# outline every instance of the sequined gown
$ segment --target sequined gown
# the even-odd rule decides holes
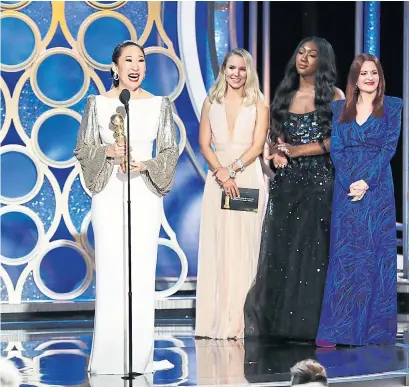
[[[384,96],[384,118],[375,118],[372,114],[362,126],[355,121],[348,123],[337,123],[344,106],[344,101],[333,102],[333,131],[331,139],[331,154],[336,170],[336,174],[331,231],[331,246],[330,259],[318,339],[349,345],[384,344],[395,343],[397,326],[397,284],[396,280],[397,266],[396,221],[393,182],[390,161],[395,152],[400,133],[402,101],[398,98]],[[367,182],[369,189],[361,201],[354,202],[347,196],[350,184],[361,179]]]
[[[333,187],[333,165],[328,154],[295,158],[289,160],[289,165],[283,169],[278,169],[274,179],[270,184],[270,195],[263,227],[260,257],[256,279],[248,295],[245,306],[245,333],[246,337],[257,336],[275,339],[315,340],[318,327],[329,256],[329,236]],[[326,138],[320,126],[318,113],[314,111],[306,114],[290,114],[284,125],[285,129],[286,142],[296,145],[308,144]]]

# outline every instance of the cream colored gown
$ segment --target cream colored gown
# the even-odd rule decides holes
[[[252,212],[221,210],[222,191],[209,170],[204,188],[200,234],[196,309],[196,336],[200,336],[221,339],[243,337],[244,325],[244,317],[243,310],[246,297],[256,273],[259,254],[261,232],[267,194],[259,157],[253,163],[237,174],[236,181],[238,187],[259,189],[259,204],[257,213]],[[222,165],[226,166],[242,155],[252,145],[257,113],[256,106],[242,106],[237,118],[231,139],[229,139],[227,119],[224,105],[214,102],[210,109],[209,116],[212,134],[212,141],[217,156]]]
[[[196,358],[196,373],[197,371],[196,381],[198,385],[247,385],[249,384],[245,376],[245,371],[244,367],[245,361],[245,348],[243,340],[195,340]]]

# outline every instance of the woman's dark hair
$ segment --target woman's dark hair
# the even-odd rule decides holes
[[[340,117],[339,122],[350,122],[355,119],[357,114],[356,105],[359,95],[359,90],[356,89],[356,85],[364,62],[369,61],[373,61],[378,71],[379,79],[379,84],[377,89],[376,96],[373,102],[373,115],[378,118],[384,116],[384,109],[383,104],[385,88],[385,80],[382,67],[377,57],[373,55],[363,53],[354,58],[349,71],[346,92],[346,100],[345,105]]]
[[[118,60],[121,55],[123,47],[124,48],[132,45],[137,47],[141,50],[144,57],[145,57],[145,53],[143,47],[137,43],[131,40],[127,40],[118,44],[114,49],[112,55],[112,62],[116,64],[118,64]],[[114,72],[111,67],[111,75],[112,79],[113,87],[117,87],[119,84],[119,80],[115,80],[113,76],[114,76]]]
[[[315,360],[308,359],[295,364],[291,369],[292,381],[291,385],[300,385],[309,383],[314,382],[319,382],[324,386],[328,386],[328,382],[326,374],[325,368]]]
[[[329,138],[331,131],[331,124],[332,114],[330,105],[333,100],[335,91],[336,73],[336,68],[335,55],[332,46],[327,40],[317,37],[307,37],[300,42],[287,65],[284,78],[277,88],[271,108],[271,131],[270,135],[273,142],[277,141],[278,137],[284,135],[284,129],[283,125],[288,117],[288,111],[292,100],[299,87],[300,76],[297,71],[296,66],[296,57],[302,45],[308,42],[314,42],[318,49],[318,66],[315,75],[315,108],[318,114],[320,121],[320,125],[323,129],[324,135]]]

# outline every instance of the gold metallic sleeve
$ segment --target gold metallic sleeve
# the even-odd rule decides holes
[[[89,96],[87,102],[80,126],[77,138],[77,142],[74,154],[80,163],[84,179],[86,186],[92,194],[96,194],[102,191],[106,185],[113,171],[113,160],[106,157],[106,150],[107,146],[103,146],[100,139],[95,96]]]
[[[143,162],[147,169],[141,173],[147,187],[159,197],[165,196],[170,190],[173,182],[176,166],[178,161],[179,155],[176,133],[171,104],[168,97],[164,97],[161,106],[158,132],[156,142],[156,157],[152,159]]]

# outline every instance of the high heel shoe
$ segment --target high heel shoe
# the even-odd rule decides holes
[[[327,348],[331,348],[336,347],[336,343],[331,342],[323,340],[315,340],[316,344],[318,347]]]

